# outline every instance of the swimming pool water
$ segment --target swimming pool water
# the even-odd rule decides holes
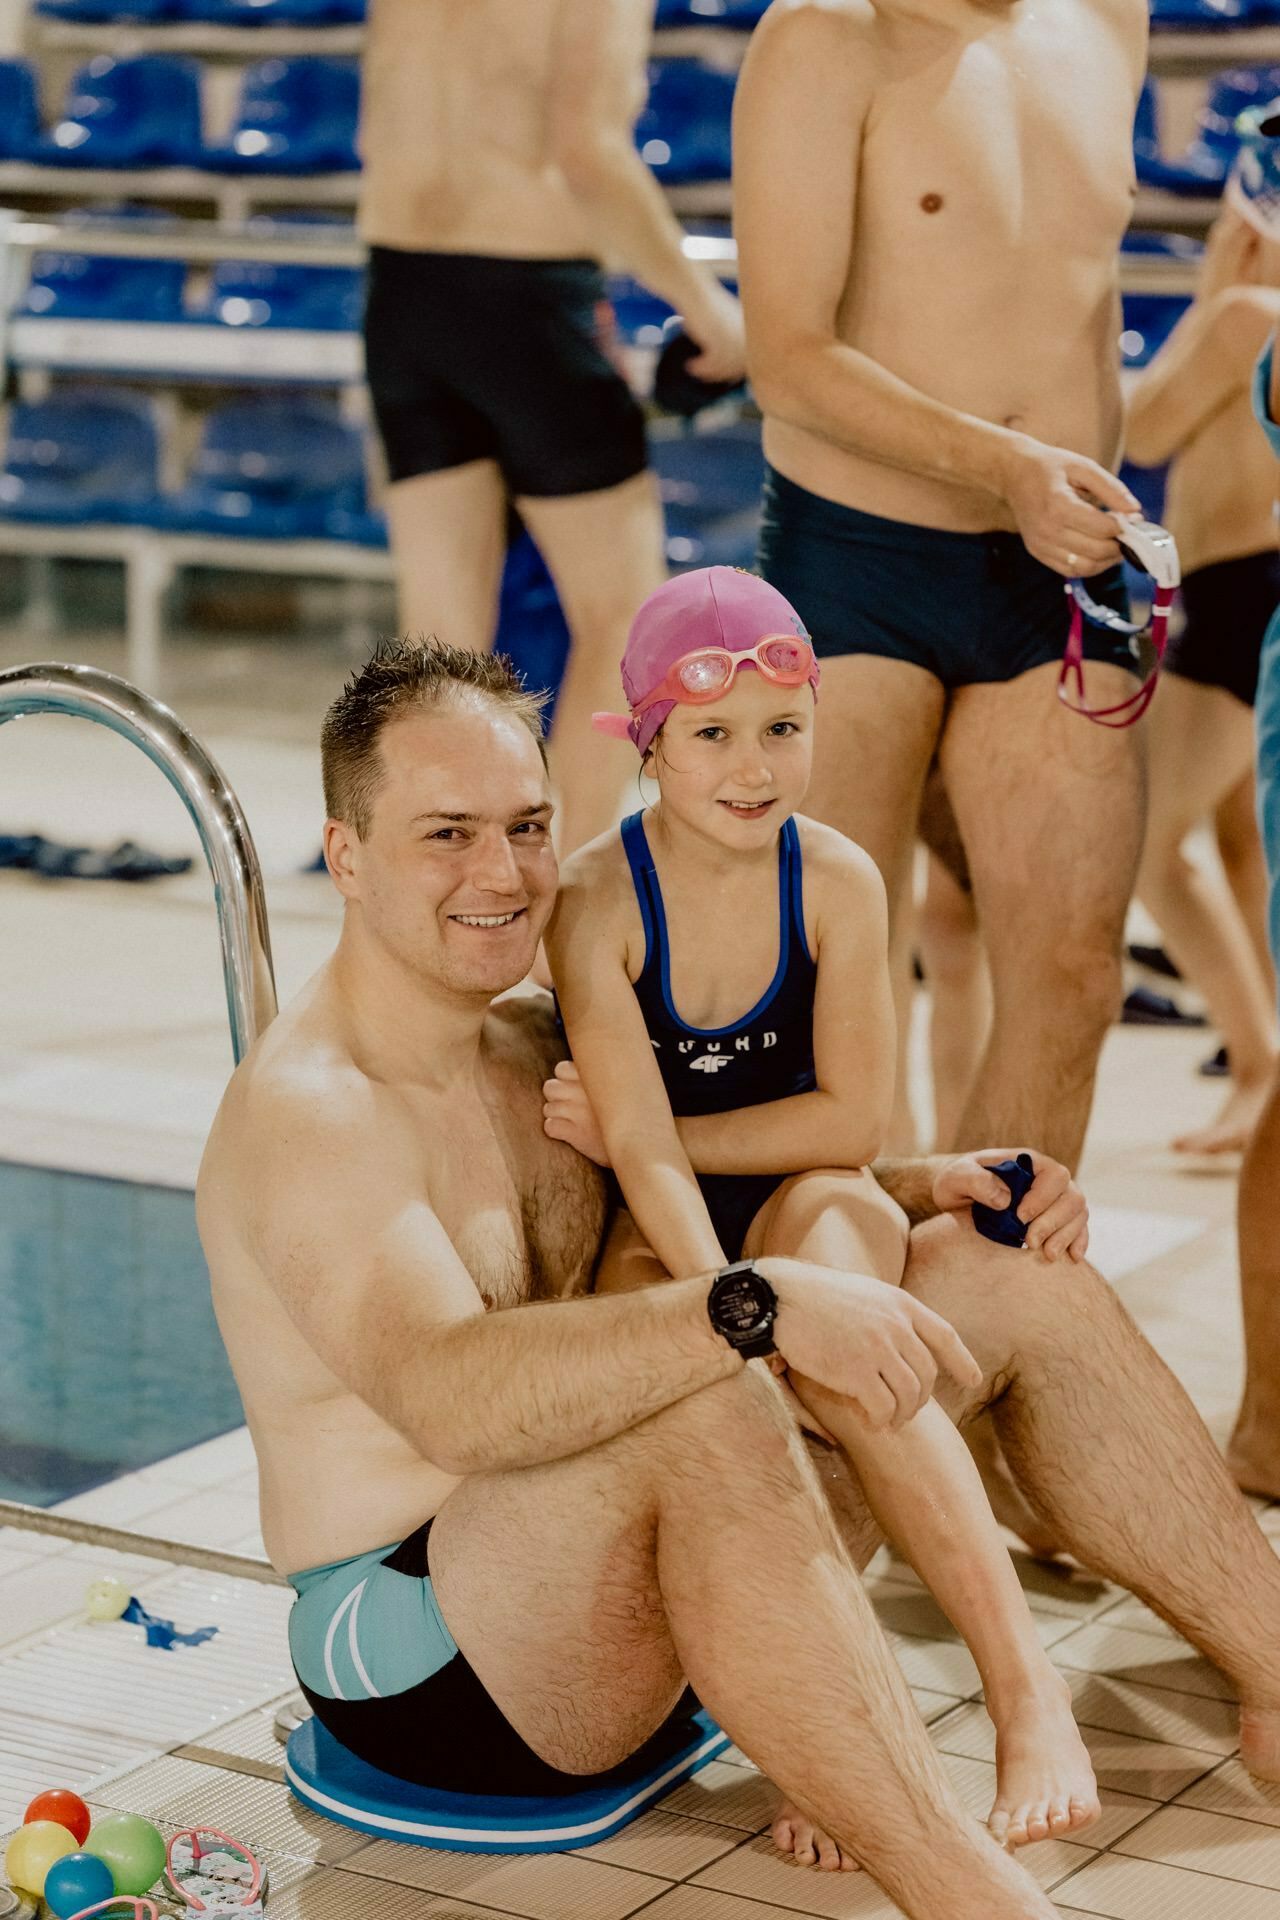
[[[0,1162],[0,1496],[46,1506],[240,1424],[243,1414],[210,1304],[208,1276],[195,1228],[192,1194]]]

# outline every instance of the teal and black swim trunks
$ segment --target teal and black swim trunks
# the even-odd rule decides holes
[[[291,1657],[304,1694],[319,1720],[343,1746],[368,1764],[416,1785],[453,1792],[487,1795],[546,1796],[579,1794],[595,1786],[627,1783],[687,1749],[701,1731],[691,1723],[699,1704],[690,1690],[646,1743],[618,1767],[593,1775],[569,1774],[549,1765],[528,1746],[497,1707],[458,1648],[436,1602],[428,1569],[429,1521],[401,1543],[289,1576],[298,1596],[288,1620]]]

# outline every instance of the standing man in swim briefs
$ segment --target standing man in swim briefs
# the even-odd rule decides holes
[[[662,511],[646,454],[643,414],[611,355],[611,318],[600,264],[606,255],[675,307],[703,351],[693,370],[710,379],[741,377],[745,365],[740,308],[707,268],[684,258],[681,230],[633,143],[633,124],[643,104],[654,0],[371,0],[363,74],[361,234],[370,245],[366,369],[390,478],[387,503],[402,629],[486,652],[493,642],[511,502],[549,565],[573,640],[556,720],[563,843],[569,849],[612,825],[628,766],[623,752],[589,740],[590,713],[609,704],[630,618],[665,575]]]
[[[823,657],[823,735],[809,807],[872,853],[896,902],[906,885],[921,792],[936,752],[967,853],[994,985],[993,1033],[957,1127],[956,1144],[1028,1136],[1070,1166],[1081,1151],[1101,1041],[1120,1004],[1122,928],[1142,843],[1144,782],[1136,735],[1090,725],[1055,701],[1055,682],[1068,628],[1064,578],[1090,575],[1093,598],[1119,603],[1115,512],[1138,506],[1108,470],[1120,449],[1118,249],[1134,191],[1130,128],[1145,61],[1146,5],[1133,0],[776,0],[754,37],[740,79],[735,118],[735,208],[751,382],[764,415],[767,474],[760,570],[800,611]],[[1090,627],[1089,702],[1107,707],[1134,691],[1128,642]]]
[[[900,1424],[933,1389],[961,1422],[989,1404],[1034,1499],[1081,1562],[1144,1595],[1232,1678],[1242,1699],[1244,1755],[1256,1772],[1280,1774],[1280,1568],[1182,1391],[1088,1264],[995,1247],[972,1231],[968,1201],[1001,1202],[1004,1188],[972,1158],[876,1169],[912,1219],[957,1209],[915,1231],[904,1289],[783,1259],[717,1287],[707,1273],[608,1298],[565,1298],[588,1280],[605,1216],[598,1170],[542,1128],[543,1085],[562,1053],[545,1000],[491,1001],[526,975],[556,894],[549,797],[533,705],[497,662],[450,649],[397,647],[368,664],[330,711],[324,733],[328,865],[346,905],[338,950],[237,1069],[216,1119],[199,1178],[198,1213],[219,1318],[259,1457],[264,1540],[297,1589],[290,1645],[316,1709],[344,1743],[391,1772],[459,1790],[560,1793],[663,1743],[687,1679],[744,1750],[916,1920],[1053,1920],[1053,1905],[957,1802],[855,1574],[877,1543],[854,1486],[818,1478],[765,1370],[747,1366],[728,1335],[774,1343],[787,1360]],[[1079,1197],[1061,1168],[1039,1160],[1036,1231],[1078,1236]]]

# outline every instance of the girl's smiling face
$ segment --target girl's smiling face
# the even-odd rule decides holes
[[[814,695],[810,686],[780,687],[750,666],[743,666],[725,693],[707,704],[677,704],[669,714],[647,758],[647,769],[659,781],[662,811],[726,847],[745,849],[767,846],[801,802],[812,774]]]

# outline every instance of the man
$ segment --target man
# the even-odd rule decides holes
[[[200,1174],[197,1209],[220,1321],[260,1460],[264,1540],[299,1592],[289,1628],[295,1663],[316,1711],[346,1745],[405,1777],[462,1790],[560,1792],[661,1749],[681,1720],[684,1682],[838,1850],[833,1861],[865,1864],[912,1920],[1051,1920],[1051,1903],[957,1804],[848,1559],[871,1554],[875,1532],[847,1480],[832,1488],[841,1530],[769,1376],[744,1362],[729,1337],[756,1342],[856,1400],[877,1426],[910,1419],[935,1384],[958,1419],[993,1404],[1011,1457],[1063,1540],[1091,1566],[1145,1594],[1238,1682],[1250,1763],[1280,1773],[1280,1569],[1181,1391],[1088,1266],[993,1248],[958,1214],[919,1229],[905,1291],[795,1261],[765,1261],[754,1278],[695,1276],[609,1298],[582,1297],[605,1215],[596,1168],[542,1130],[542,1085],[560,1052],[543,1001],[491,1002],[526,974],[557,885],[535,706],[495,662],[453,649],[398,647],[375,657],[331,709],[324,734],[328,865],[347,906],[337,952],[237,1070],[217,1117]],[[1004,1190],[973,1160],[877,1169],[914,1218]],[[1068,1248],[1080,1235],[1079,1201],[1062,1170],[1045,1166],[1035,1233]]]
[[[372,0],[364,67],[362,232],[370,247],[366,340],[368,378],[389,472],[388,508],[402,631],[440,631],[454,644],[487,651],[493,642],[511,502],[549,565],[573,638],[555,734],[573,756],[556,769],[564,790],[560,828],[570,849],[611,825],[628,766],[620,754],[587,742],[591,711],[609,706],[631,613],[665,576],[662,512],[646,456],[643,416],[611,355],[611,320],[600,263],[606,254],[676,308],[702,351],[692,368],[709,379],[741,377],[744,361],[740,309],[707,268],[684,258],[681,230],[633,143],[633,124],[644,100],[653,0]]]
[[[1145,59],[1146,7],[1135,0],[777,0],[758,30],[744,63],[735,112],[735,204],[751,383],[764,414],[768,472],[760,566],[807,621],[823,658],[823,730],[810,808],[871,851],[897,901],[907,881],[923,781],[936,754],[966,849],[992,972],[995,1022],[954,1143],[1029,1136],[1070,1166],[1081,1152],[1101,1040],[1120,1003],[1121,934],[1142,840],[1143,784],[1137,736],[1093,725],[1060,707],[1053,692],[1067,631],[1064,577],[1097,575],[1093,597],[1122,604],[1114,512],[1138,506],[1107,469],[1120,452],[1116,252],[1134,191],[1129,132]],[[1088,701],[1110,707],[1134,690],[1128,641],[1090,625]]]

